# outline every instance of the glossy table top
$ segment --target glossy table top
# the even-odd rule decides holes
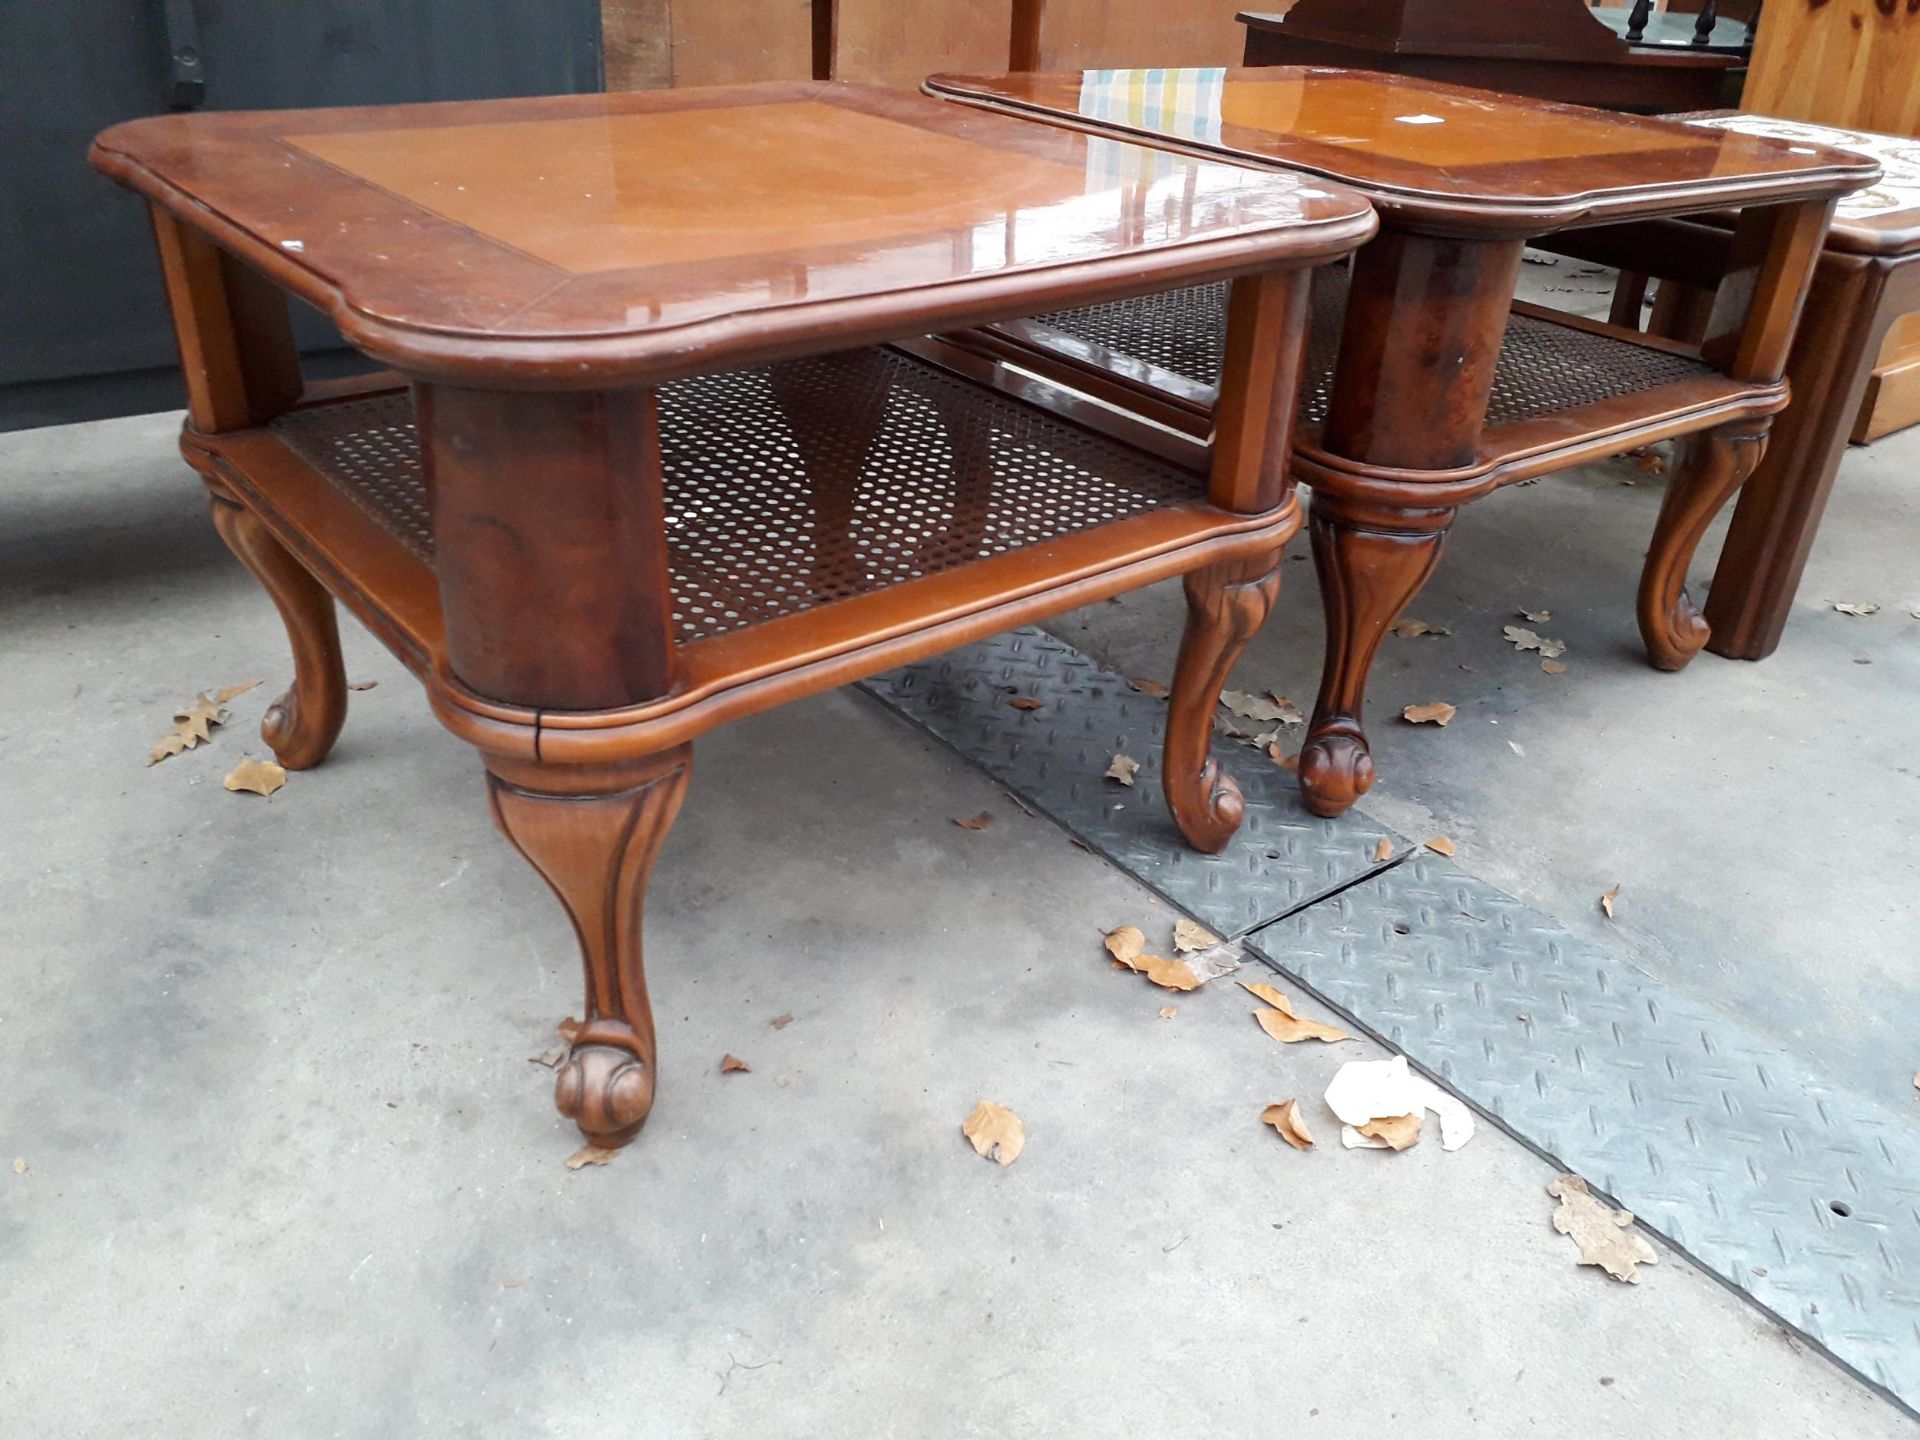
[[[1340,254],[1371,233],[1374,220],[1362,198],[1306,176],[1255,172],[877,88],[812,83],[341,110],[172,114],[114,126],[96,140],[91,160],[333,315],[351,341],[392,364],[442,378],[510,371],[517,383],[587,385],[587,378],[654,378],[807,348],[837,348],[1154,287],[1278,260]]]
[[[1873,163],[1851,152],[1463,88],[1413,77],[1315,67],[1264,67],[1247,69],[1098,70],[975,77],[936,74],[926,82],[929,92],[1092,130],[1177,144],[1185,152],[1310,171],[1363,188],[1390,219],[1466,233],[1539,234],[1562,226],[1688,212],[1724,205],[1839,195],[1871,182],[1877,173]]]
[[[1882,177],[1871,186],[1840,200],[1828,239],[1829,248],[1876,255],[1901,255],[1920,252],[1920,139],[1736,112],[1714,112],[1681,117],[1691,124],[1774,138],[1798,145],[1836,147],[1859,153],[1881,165]]]

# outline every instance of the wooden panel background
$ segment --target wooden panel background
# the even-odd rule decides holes
[[[1878,0],[1769,0],[1763,9],[1754,53],[1741,103],[1743,109],[1792,119],[1906,135],[1920,133],[1920,10],[1902,0],[1883,9]]]
[[[1237,64],[1243,43],[1234,0],[833,0],[836,12],[836,77],[914,89],[933,71],[1000,73],[1008,68],[1016,8],[1039,8],[1040,66],[1048,68]],[[812,73],[812,0],[602,0],[608,89],[641,89],[806,78]],[[1285,10],[1289,0],[1264,0],[1259,10]]]
[[[811,75],[812,0],[602,0],[607,89],[623,90],[683,87],[784,79],[803,80]]]

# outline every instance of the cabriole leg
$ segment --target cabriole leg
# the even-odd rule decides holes
[[[1179,829],[1195,848],[1208,853],[1221,851],[1239,826],[1244,814],[1243,793],[1210,753],[1214,714],[1224,685],[1232,669],[1276,602],[1281,582],[1278,554],[1227,563],[1187,573],[1184,581],[1188,613],[1171,690],[1162,769],[1163,791]]]
[[[491,808],[501,831],[540,872],[569,914],[579,942],[585,974],[585,1020],[568,1035],[570,1051],[556,1078],[555,1104],[595,1146],[624,1146],[639,1131],[651,1110],[656,1090],[655,1035],[643,964],[642,925],[646,889],[655,858],[681,806],[690,769],[691,748],[685,746],[621,766],[565,767],[494,755],[486,757]]]
[[[284,767],[299,770],[319,764],[330,752],[344,724],[347,706],[347,688],[334,602],[330,594],[272,534],[263,521],[222,487],[208,481],[210,507],[214,526],[228,547],[268,592],[282,617],[294,655],[294,684],[267,709],[260,733]]]
[[[1658,668],[1674,671],[1685,666],[1707,641],[1711,629],[1686,590],[1687,573],[1699,542],[1714,518],[1758,464],[1766,444],[1767,420],[1722,426],[1690,438],[1681,463],[1671,472],[1640,582],[1637,607],[1639,626],[1652,663]]]
[[[1424,512],[1372,519],[1349,516],[1324,497],[1317,497],[1310,514],[1312,544],[1325,610],[1326,651],[1320,688],[1299,764],[1299,779],[1308,810],[1329,819],[1346,812],[1374,783],[1374,767],[1363,725],[1364,698],[1371,665],[1385,633],[1432,573],[1442,553],[1453,511]]]

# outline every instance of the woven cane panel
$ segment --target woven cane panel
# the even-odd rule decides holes
[[[1490,395],[1486,424],[1491,428],[1585,406],[1683,380],[1717,374],[1703,362],[1524,315],[1510,315]],[[1206,385],[1216,385],[1223,357],[1227,285],[1218,284],[1129,299],[1040,317],[1043,324]],[[1312,328],[1301,398],[1300,418],[1314,424],[1325,418],[1345,301],[1346,272],[1335,269],[1317,272],[1312,299]]]
[[[1203,481],[891,351],[861,350],[677,382],[661,390],[662,445],[676,622],[685,640],[705,638],[932,574],[1202,495]],[[293,450],[426,561],[433,557],[430,513],[409,399],[396,394],[293,412],[272,425]]]

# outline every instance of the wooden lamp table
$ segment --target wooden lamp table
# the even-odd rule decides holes
[[[1269,169],[1283,166],[1340,180],[1369,195],[1382,227],[1344,275],[1326,271],[1317,281],[1295,470],[1312,487],[1311,532],[1327,620],[1326,662],[1298,773],[1308,808],[1326,817],[1343,813],[1372,785],[1375,771],[1362,721],[1366,681],[1381,639],[1436,566],[1460,507],[1508,485],[1665,439],[1692,437],[1669,483],[1639,587],[1638,624],[1654,664],[1678,670],[1703,646],[1709,630],[1684,589],[1688,565],[1710,521],[1759,460],[1771,417],[1787,404],[1782,366],[1836,198],[1873,180],[1877,166],[1849,153],[1367,72],[1278,68],[932,76],[930,92],[987,109]],[[1535,237],[1733,208],[1740,210],[1705,340],[1689,345],[1512,301],[1524,245]],[[1179,293],[1079,309],[997,327],[996,344],[1025,363],[1200,434],[1221,399],[1220,292],[1198,287]]]
[[[651,865],[683,798],[694,737],[720,723],[1114,593],[1184,574],[1193,610],[1173,681],[1164,786],[1177,823],[1195,845],[1220,847],[1241,819],[1239,792],[1208,756],[1211,717],[1226,671],[1276,599],[1281,548],[1301,523],[1287,464],[1310,267],[1348,253],[1376,227],[1362,198],[1302,176],[1255,174],[871,88],[805,85],[331,111],[173,115],[119,125],[98,137],[92,163],[150,201],[189,387],[184,455],[206,480],[218,531],[276,601],[293,645],[295,678],[262,729],[285,766],[317,765],[339,734],[348,701],[332,602],[343,600],[422,682],[440,721],[482,752],[495,821],[547,880],[572,919],[585,963],[586,1009],[557,1077],[557,1104],[596,1145],[630,1141],[655,1098],[655,1040],[641,957],[641,911]],[[972,352],[915,336],[1198,281],[1230,284],[1232,316],[1217,432],[1210,441],[1161,434]],[[359,385],[302,388],[283,291],[324,309],[352,343],[398,372]]]
[[[1794,402],[1775,423],[1766,454],[1741,492],[1704,608],[1712,629],[1710,648],[1728,658],[1762,660],[1779,646],[1819,524],[1850,439],[1860,438],[1856,420],[1869,408],[1876,363],[1894,323],[1920,308],[1920,140],[1734,112],[1671,117],[1708,127],[1765,135],[1801,146],[1836,146],[1860,152],[1884,167],[1881,181],[1841,201],[1814,270],[1802,325],[1785,367]],[[1735,217],[1722,215],[1658,223],[1606,235],[1589,253],[1624,270],[1612,317],[1618,324],[1637,325],[1648,277],[1662,279],[1661,296],[1649,325],[1656,332],[1686,338],[1707,310],[1726,270]]]

